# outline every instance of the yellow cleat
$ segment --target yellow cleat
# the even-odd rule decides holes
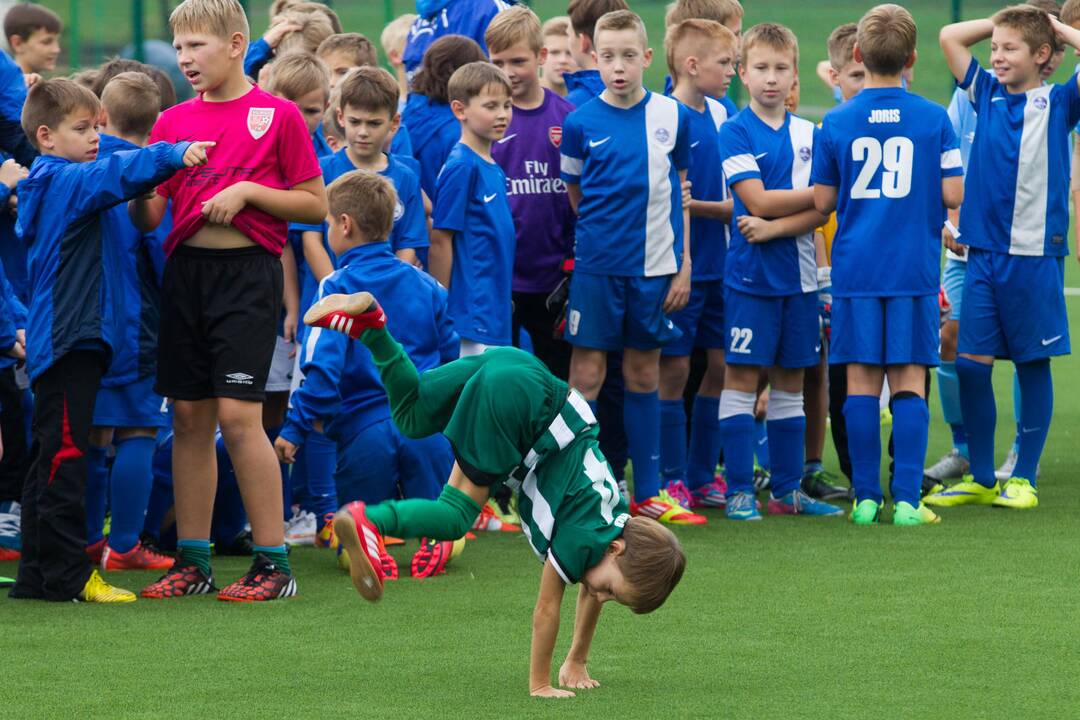
[[[103,579],[97,571],[93,570],[83,589],[75,599],[76,602],[99,603],[105,604],[134,602],[137,598],[133,592],[113,586]]]
[[[993,500],[993,506],[1017,509],[1035,509],[1038,505],[1038,492],[1028,479],[1013,477],[1007,481],[1001,491],[1000,495]]]
[[[992,487],[987,487],[975,481],[971,475],[964,475],[961,481],[933,494],[926,496],[923,501],[927,505],[938,507],[949,507],[965,505],[992,505],[1001,492],[1000,484],[996,482]]]

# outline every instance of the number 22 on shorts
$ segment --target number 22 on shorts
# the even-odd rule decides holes
[[[753,332],[751,328],[741,328],[731,327],[731,343],[729,352],[740,354],[749,354],[751,351],[749,346],[753,337]]]

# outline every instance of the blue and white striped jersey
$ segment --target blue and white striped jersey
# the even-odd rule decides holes
[[[817,130],[812,122],[788,113],[781,127],[775,129],[765,123],[748,106],[721,128],[720,145],[723,167],[734,201],[733,218],[751,214],[734,189],[743,180],[760,179],[766,190],[804,189],[809,187],[814,142]],[[798,237],[781,238],[762,243],[751,244],[742,236],[733,220],[725,270],[725,284],[742,292],[762,296],[783,296],[817,291],[815,244],[812,231]]]
[[[575,271],[615,276],[647,277],[675,274],[681,265],[683,246],[683,224],[681,190],[678,173],[690,166],[690,136],[686,108],[672,98],[646,91],[644,98],[628,110],[612,106],[599,95],[568,115],[564,123],[561,144],[561,177],[566,183],[579,184],[581,192],[576,229]]]
[[[1070,165],[1069,133],[1080,119],[1080,92],[1075,75],[1061,85],[1043,85],[1023,93],[1011,93],[973,58],[961,86],[978,115],[978,130],[972,146],[966,172],[962,226],[964,243],[980,249],[1023,256],[1063,256],[1068,254],[1068,196]]]

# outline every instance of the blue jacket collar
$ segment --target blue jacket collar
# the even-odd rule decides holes
[[[360,263],[384,256],[395,259],[389,241],[382,242],[362,244],[349,249],[338,258],[338,264],[342,267],[355,263]]]

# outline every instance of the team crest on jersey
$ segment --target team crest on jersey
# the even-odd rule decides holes
[[[654,134],[655,138],[658,142],[665,143],[670,139],[670,132],[665,128],[658,128]]]
[[[275,112],[275,108],[257,108],[253,107],[249,109],[247,120],[247,124],[249,132],[254,139],[258,140],[267,133],[271,126]]]
[[[804,162],[810,161],[812,156],[811,150],[808,146],[804,146],[799,148],[798,154],[800,159]]]
[[[560,148],[561,144],[563,130],[561,126],[553,126],[548,129],[549,140],[555,148]]]
[[[400,220],[403,216],[405,210],[403,205],[399,199],[395,204],[393,219],[395,223]]]
[[[1033,99],[1032,104],[1039,110],[1045,110],[1048,104],[1046,98],[1041,96],[1038,96]]]

